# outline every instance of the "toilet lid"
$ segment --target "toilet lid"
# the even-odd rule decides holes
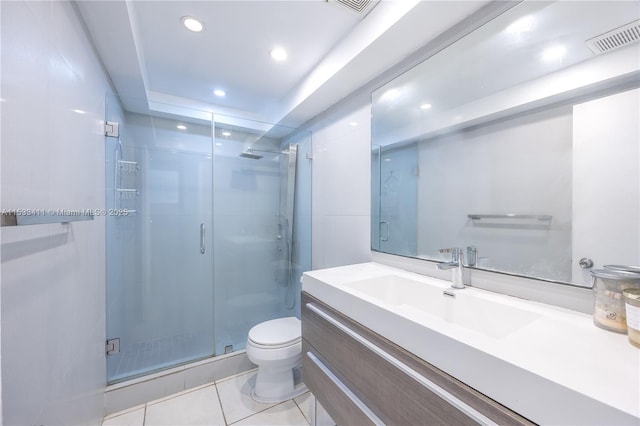
[[[287,317],[267,321],[254,326],[249,332],[248,338],[255,343],[266,346],[281,346],[294,343],[301,339],[301,323],[299,319],[295,317]]]

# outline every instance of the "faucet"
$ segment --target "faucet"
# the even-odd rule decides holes
[[[440,249],[439,252],[442,253],[452,253],[452,258],[450,262],[443,262],[436,265],[439,270],[452,270],[452,288],[457,289],[464,289],[463,278],[463,252],[461,248],[450,248],[446,249]]]

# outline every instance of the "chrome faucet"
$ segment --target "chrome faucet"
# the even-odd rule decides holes
[[[460,248],[450,248],[446,249],[440,249],[439,252],[442,253],[451,253],[452,257],[451,262],[443,262],[436,265],[439,270],[452,270],[452,288],[459,289],[464,289],[463,278],[463,259],[464,261],[463,250]]]

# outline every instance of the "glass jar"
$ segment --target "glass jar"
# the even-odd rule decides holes
[[[640,266],[620,265],[604,265],[604,268],[610,270],[620,271],[627,272],[631,272],[640,274]]]
[[[633,345],[640,348],[640,289],[630,288],[623,291],[625,301],[627,328],[629,342]]]
[[[594,299],[594,309],[593,316],[594,324],[599,327],[608,330],[623,333],[627,333],[627,328],[624,297],[623,292],[627,289],[640,289],[640,273],[609,269],[591,270],[593,283]]]

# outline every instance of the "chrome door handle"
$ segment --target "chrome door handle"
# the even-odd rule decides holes
[[[203,222],[200,226],[200,250],[201,254],[205,254],[206,250],[206,230],[205,225]]]

